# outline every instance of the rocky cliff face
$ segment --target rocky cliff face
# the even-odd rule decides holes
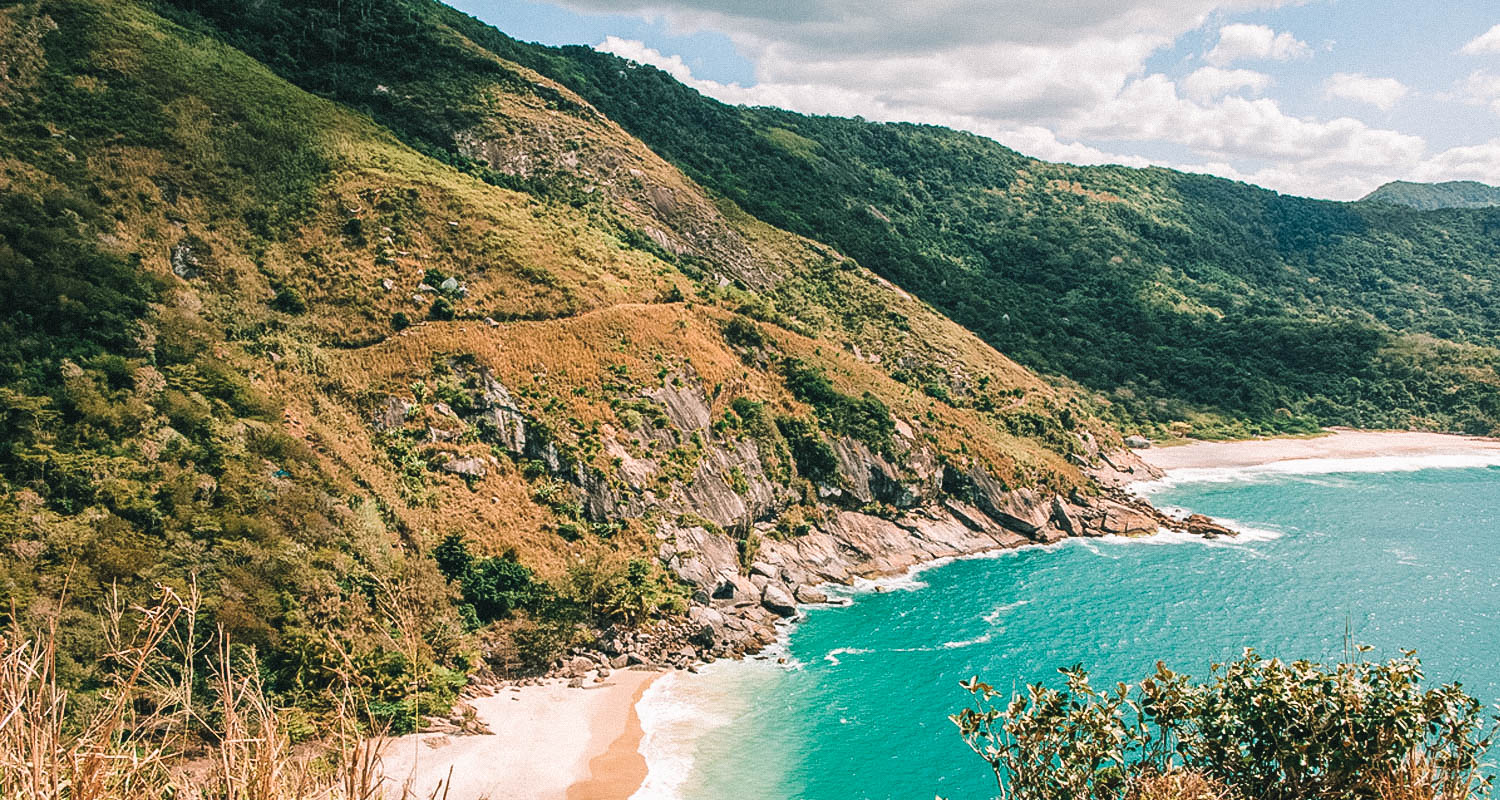
[[[639,521],[656,538],[659,561],[692,593],[687,619],[658,627],[656,637],[605,640],[601,649],[614,666],[645,661],[685,665],[695,660],[751,653],[774,641],[776,622],[797,616],[799,605],[828,602],[821,586],[900,572],[930,560],[1058,541],[1068,536],[1141,536],[1171,527],[1209,536],[1233,534],[1203,518],[1175,520],[1112,486],[1157,475],[1128,450],[1102,454],[1089,436],[1080,437],[1081,461],[1096,478],[1098,490],[1073,490],[1065,496],[1043,488],[1006,485],[981,464],[957,467],[928,440],[920,420],[895,419],[894,445],[886,456],[850,436],[827,437],[837,468],[816,482],[796,477],[780,442],[716,422],[709,391],[692,372],[671,373],[658,388],[636,389],[629,398],[633,425],[603,428],[604,469],[559,447],[487,367],[456,361],[448,365],[470,390],[466,396],[433,407],[458,430],[440,433],[411,400],[392,396],[379,405],[371,423],[380,432],[425,425],[433,447],[468,436],[515,461],[539,465],[557,492],[549,502],[577,508],[586,522]],[[456,474],[474,474],[499,465],[494,456],[443,455],[440,468]]]

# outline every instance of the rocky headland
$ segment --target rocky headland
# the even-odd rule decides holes
[[[548,673],[580,685],[626,667],[689,668],[706,661],[755,653],[777,640],[779,622],[797,617],[799,606],[829,602],[825,586],[898,573],[933,560],[1059,541],[1067,537],[1145,536],[1170,528],[1210,537],[1235,533],[1202,516],[1173,519],[1122,487],[1162,474],[1128,449],[1104,450],[1088,432],[1079,432],[1074,460],[1087,480],[1067,490],[1005,484],[979,462],[957,467],[937,451],[916,420],[895,419],[894,445],[884,454],[847,435],[832,442],[837,468],[826,478],[798,492],[761,438],[716,424],[710,394],[692,373],[672,375],[660,387],[637,390],[630,399],[646,411],[633,429],[610,428],[601,446],[614,468],[604,472],[559,449],[518,405],[512,393],[487,368],[456,363],[470,394],[430,410],[402,397],[388,397],[372,419],[377,432],[424,424],[429,442],[472,441],[542,468],[589,520],[633,519],[646,523],[656,539],[659,562],[691,593],[685,614],[642,628],[604,632],[588,646],[572,648]],[[480,476],[502,466],[498,457],[475,450],[443,454],[440,467],[455,474]],[[685,468],[667,457],[691,441],[697,455]]]

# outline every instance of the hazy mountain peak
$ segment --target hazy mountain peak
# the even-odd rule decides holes
[[[1500,188],[1475,181],[1455,181],[1432,183],[1393,181],[1381,186],[1363,198],[1361,202],[1379,202],[1410,207],[1422,210],[1431,210],[1447,208],[1479,208],[1500,206]]]

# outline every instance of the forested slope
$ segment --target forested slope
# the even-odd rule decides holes
[[[477,40],[568,85],[700,182],[773,224],[829,242],[932,304],[1026,366],[1069,377],[1111,396],[1122,423],[1203,435],[1297,431],[1328,424],[1491,432],[1500,424],[1499,309],[1492,301],[1500,273],[1500,210],[1419,212],[1396,205],[1312,201],[1226,180],[1165,170],[1075,166],[1032,160],[985,138],[935,127],[809,116],[774,109],[730,107],[702,96],[659,70],[579,47],[553,49],[521,44],[448,11]]]
[[[339,687],[359,689],[374,716],[399,728],[417,723],[415,708],[445,707],[469,673],[547,671],[565,649],[643,630],[680,661],[683,612],[715,601],[744,619],[694,645],[723,654],[764,641],[797,588],[960,550],[1053,535],[1051,498],[1094,495],[1081,470],[1120,441],[1078,392],[1052,386],[829,246],[781,231],[710,195],[567,88],[491,53],[403,1],[323,4],[154,4],[124,0],[45,0],[0,7],[0,49],[9,56],[0,89],[0,615],[22,629],[58,623],[62,682],[87,689],[101,681],[109,648],[94,615],[146,601],[158,585],[203,602],[190,647],[205,647],[216,626],[263,657],[261,675],[277,703],[319,709]],[[817,560],[818,569],[750,580],[752,563],[773,554]]]
[[[1500,205],[1500,188],[1473,181],[1454,181],[1438,183],[1422,183],[1403,181],[1395,181],[1382,185],[1360,200],[1368,202],[1411,207],[1420,210],[1431,210],[1451,208],[1485,208]]]

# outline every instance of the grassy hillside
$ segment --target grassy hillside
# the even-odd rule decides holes
[[[543,669],[562,648],[615,626],[634,627],[679,612],[692,589],[656,564],[661,531],[680,524],[708,530],[749,563],[761,535],[798,536],[845,511],[893,518],[914,504],[971,491],[970,474],[1005,488],[1089,489],[1077,466],[1117,440],[1076,392],[1045,383],[952,322],[824,244],[786,233],[709,194],[567,88],[496,55],[435,20],[430,7],[391,2],[344,3],[342,15],[292,3],[150,4],[125,0],[43,0],[0,7],[0,42],[8,55],[0,87],[0,557],[5,622],[25,627],[60,619],[62,681],[89,689],[106,680],[108,643],[91,620],[103,605],[144,603],[157,583],[202,600],[201,643],[216,624],[260,655],[275,702],[325,708],[335,687],[354,684],[377,716],[400,727],[448,699],[470,671]]]
[[[1410,207],[1419,210],[1431,210],[1451,208],[1484,208],[1500,206],[1500,188],[1473,181],[1456,181],[1437,183],[1421,183],[1402,181],[1395,181],[1383,185],[1364,197],[1361,201]]]
[[[1285,196],[1244,184],[1165,170],[1062,166],[1027,158],[990,140],[941,128],[800,115],[774,109],[729,107],[701,96],[664,73],[579,47],[552,49],[520,44],[450,11],[451,23],[493,50],[561,81],[704,184],[768,222],[828,242],[930,303],[1025,365],[1072,378],[1111,397],[1117,418],[1129,425],[1203,435],[1302,431],[1320,424],[1433,428],[1485,433],[1499,426],[1500,314],[1489,300],[1500,277],[1500,210],[1448,211],[1429,214],[1378,204],[1342,204]]]
[[[1500,212],[1488,210],[1421,215],[1400,207],[1305,200],[1223,180],[1156,169],[1080,168],[1032,160],[987,139],[939,128],[799,115],[773,109],[732,108],[703,97],[664,73],[586,49],[528,46],[431,0],[370,1],[340,23],[314,5],[293,0],[255,6],[178,0],[161,5],[188,24],[209,27],[303,87],[365,111],[414,146],[502,185],[523,186],[559,171],[475,146],[474,129],[483,127],[484,52],[526,66],[558,81],[721,197],[765,221],[831,245],[934,306],[1025,366],[1078,381],[1108,396],[1112,418],[1132,428],[1201,436],[1307,431],[1326,424],[1490,432],[1500,425],[1500,315],[1487,300],[1500,270]],[[339,37],[313,36],[325,24],[346,33]],[[471,48],[453,48],[444,36],[461,37]],[[566,111],[568,100],[545,100]]]

